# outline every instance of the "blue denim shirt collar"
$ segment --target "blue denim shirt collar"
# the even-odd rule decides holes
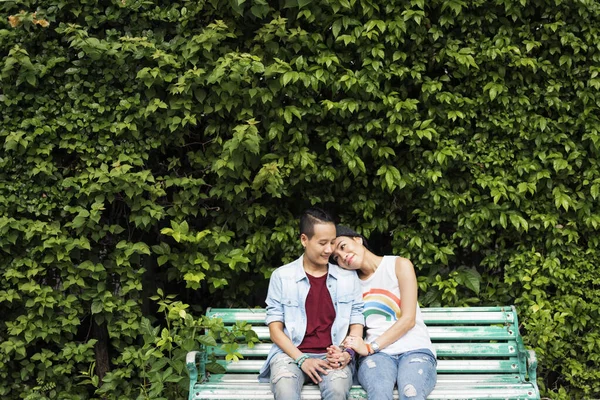
[[[295,262],[296,263],[295,268],[295,275],[296,283],[304,279],[308,279],[305,271],[303,266],[303,262],[304,254],[298,258]],[[338,278],[337,274],[338,272],[336,268],[332,268],[332,264],[328,264],[328,275],[333,278],[337,280]]]

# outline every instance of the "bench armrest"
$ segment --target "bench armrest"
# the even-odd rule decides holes
[[[537,378],[537,358],[534,350],[528,350],[527,353],[527,365],[528,375],[530,380],[535,382]]]
[[[535,389],[537,398],[541,397],[537,383],[537,358],[534,350],[527,350],[527,371],[529,379]]]
[[[206,379],[206,372],[205,368],[206,362],[206,353],[201,351],[192,351],[187,353],[186,358],[186,366],[188,370],[190,379],[190,393],[192,392],[195,385],[198,381],[199,377],[202,384]]]

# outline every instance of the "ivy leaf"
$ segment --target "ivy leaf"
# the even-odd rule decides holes
[[[214,362],[208,362],[206,365],[206,370],[211,373],[216,374],[222,374],[226,373],[226,371],[225,367],[224,367],[218,363],[213,361]]]
[[[334,38],[337,38],[342,27],[342,20],[340,19],[338,19],[334,21],[332,25],[332,31]]]
[[[590,189],[591,194],[594,199],[597,199],[600,194],[600,184],[595,184],[591,186],[591,191]]]
[[[102,312],[103,308],[102,302],[98,301],[94,301],[92,304],[91,309],[92,314],[98,314]]]
[[[301,9],[305,7],[311,3],[312,3],[313,0],[297,0],[299,9]]]
[[[466,269],[462,269],[458,271],[457,280],[458,281],[477,294],[479,294],[480,290],[480,284],[482,279],[481,276],[477,270],[470,268]]]
[[[204,346],[212,347],[217,346],[217,342],[216,342],[215,338],[209,335],[201,335],[198,337],[198,341]]]

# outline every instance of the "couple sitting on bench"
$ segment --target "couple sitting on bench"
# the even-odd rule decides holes
[[[413,265],[408,259],[392,256],[377,256],[368,249],[366,239],[347,227],[336,225],[330,215],[317,207],[304,211],[300,219],[300,231],[304,254],[296,260],[275,270],[269,284],[266,321],[273,344],[259,377],[260,382],[270,382],[275,399],[290,400],[301,398],[302,386],[310,380],[318,385],[324,399],[346,399],[353,384],[356,361],[358,381],[367,393],[369,399],[393,399],[393,387],[397,384],[400,399],[425,400],[434,388],[437,376],[435,352],[417,302],[417,281]],[[366,336],[363,340],[363,327],[366,327]]]

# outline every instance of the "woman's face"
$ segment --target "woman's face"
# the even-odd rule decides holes
[[[364,254],[364,247],[362,243],[362,238],[355,237],[339,236],[333,243],[333,252],[332,252],[334,259],[338,264],[341,267],[345,269],[354,270],[360,269]]]

